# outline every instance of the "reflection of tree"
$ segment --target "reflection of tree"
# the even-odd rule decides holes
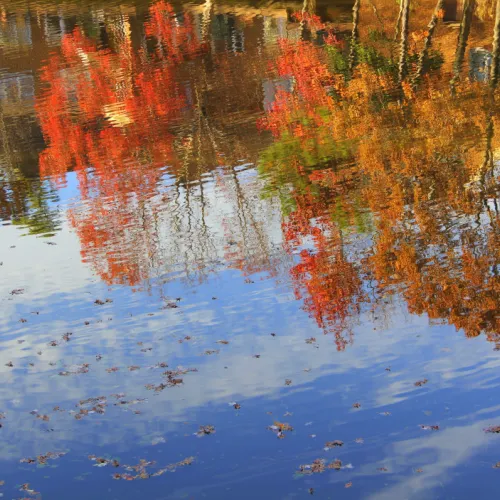
[[[443,8],[444,4],[444,0],[438,0],[430,21],[427,27],[427,33],[424,40],[424,44],[422,49],[419,55],[417,67],[414,77],[414,81],[418,81],[422,77],[427,61],[430,48],[432,43],[432,39],[438,23],[439,19],[443,17],[444,13]]]
[[[400,52],[399,61],[398,76],[400,82],[405,78],[408,70],[407,65],[408,64],[407,60],[408,44],[409,26],[410,0],[401,0],[401,14],[400,45]]]
[[[343,350],[350,341],[350,333],[349,320],[357,306],[361,293],[361,282],[355,265],[349,261],[344,254],[342,230],[327,216],[323,199],[305,194],[296,197],[296,208],[285,223],[283,229],[289,252],[298,253],[299,261],[290,271],[294,286],[296,297],[304,299],[304,308],[316,321],[319,327],[325,330],[325,333],[334,333],[338,349]],[[313,248],[307,248],[307,239],[313,239]]]
[[[455,55],[455,59],[453,65],[454,76],[452,80],[452,86],[460,77],[466,48],[470,32],[473,13],[476,6],[476,0],[464,0],[462,19],[460,26]]]
[[[0,218],[4,220],[10,220],[13,224],[25,227],[29,234],[44,235],[49,235],[58,230],[59,224],[57,210],[50,207],[50,202],[57,202],[57,196],[47,183],[42,182],[38,179],[30,179],[23,172],[24,161],[22,149],[17,144],[24,144],[31,138],[29,134],[31,130],[29,122],[21,117],[6,117],[0,101]],[[28,130],[28,138],[19,135]]]
[[[43,96],[37,102],[42,130],[49,145],[40,157],[41,175],[50,175],[62,182],[70,169],[76,171],[83,203],[71,212],[71,220],[81,240],[83,258],[92,262],[106,282],[121,281],[135,285],[148,274],[145,269],[152,256],[151,235],[154,230],[155,209],[148,201],[158,195],[158,185],[163,175],[162,166],[169,162],[173,153],[173,137],[168,124],[185,107],[185,95],[173,79],[173,68],[184,58],[193,57],[201,48],[188,15],[180,24],[167,4],[161,2],[152,8],[146,31],[157,37],[156,56],[162,63],[148,66],[147,59],[134,53],[131,46],[126,17],[119,17],[123,34],[115,51],[101,50],[78,29],[63,38],[61,55],[53,55],[43,70],[42,78],[46,86]]]
[[[296,86],[281,93],[262,124],[273,132],[276,143],[262,154],[260,167],[270,190],[286,196],[286,206],[289,214],[284,224],[285,237],[291,249],[301,257],[291,273],[307,309],[323,327],[331,319],[342,330],[357,301],[363,275],[376,285],[375,300],[397,292],[403,296],[411,312],[446,321],[473,337],[485,331],[493,340],[500,325],[498,320],[500,282],[497,268],[499,255],[499,217],[497,205],[491,201],[498,195],[498,183],[494,173],[493,153],[497,145],[492,124],[498,108],[488,88],[465,82],[454,96],[435,90],[440,76],[434,65],[417,93],[404,87],[405,99],[398,103],[393,97],[400,81],[408,74],[407,61],[421,63],[427,59],[433,30],[424,37],[420,56],[407,55],[409,42],[402,40],[398,70],[381,73],[384,63],[377,65],[362,59],[352,79],[337,79],[344,73],[346,54],[329,44],[325,51],[334,57],[334,64],[324,67],[324,50],[302,41],[300,46],[284,46],[275,66],[278,76],[290,75]],[[343,258],[353,250],[346,250],[334,211],[346,189],[352,210],[359,213],[369,206],[376,230],[371,249],[362,261],[363,274]],[[480,175],[483,170],[484,142],[477,138],[486,138],[490,176],[486,179]],[[431,19],[433,29],[441,15],[439,1]],[[307,84],[302,84],[301,72],[304,67],[312,77]],[[402,38],[405,31],[405,10],[408,4],[402,6]],[[358,42],[358,53],[367,52],[362,40]],[[301,64],[300,54],[309,53],[306,64]],[[478,174],[483,182],[476,185]],[[484,109],[490,119],[484,120]]]
[[[52,54],[41,75],[44,86],[36,104],[47,146],[40,157],[41,174],[60,184],[65,183],[67,171],[75,171],[81,200],[70,212],[70,220],[82,243],[82,256],[106,282],[135,285],[165,268],[178,270],[184,264],[183,274],[202,280],[221,257],[221,242],[213,227],[212,193],[206,193],[207,175],[215,179],[214,168],[231,168],[234,173],[218,181],[227,203],[244,223],[236,232],[227,213],[223,221],[237,234],[226,235],[233,243],[227,253],[228,265],[241,269],[246,273],[270,268],[270,244],[259,210],[248,198],[248,193],[240,187],[240,173],[224,164],[250,157],[245,141],[262,143],[256,132],[250,133],[244,113],[252,115],[260,109],[260,47],[255,47],[255,60],[245,61],[236,54],[216,54],[211,52],[211,6],[207,4],[202,15],[205,25],[203,38],[198,35],[194,17],[187,13],[178,13],[166,2],[158,2],[152,6],[144,27],[145,39],[136,51],[131,42],[133,35],[127,15],[107,19],[106,30],[112,37],[111,49],[102,46],[78,28],[63,37],[60,54]],[[196,66],[188,63],[196,57]]]

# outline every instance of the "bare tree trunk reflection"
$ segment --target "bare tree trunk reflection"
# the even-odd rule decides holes
[[[500,0],[497,0],[496,7],[496,13],[493,38],[492,63],[490,73],[490,83],[493,89],[495,88],[498,82],[499,71],[500,55]]]
[[[408,42],[409,20],[409,14],[410,0],[402,0],[401,27],[400,57],[398,71],[398,79],[400,83],[402,82],[405,77],[407,73],[407,58]]]
[[[436,5],[430,21],[427,28],[427,33],[422,50],[419,55],[419,58],[417,66],[417,70],[414,76],[414,83],[418,83],[418,82],[422,76],[428,57],[428,53],[432,43],[432,39],[443,9],[444,4],[444,0],[438,0]]]
[[[351,74],[357,62],[357,54],[356,54],[359,37],[359,32],[358,28],[359,20],[360,0],[355,0],[353,8],[353,22],[351,38],[350,44],[349,65],[349,71]]]
[[[462,20],[461,21],[459,33],[457,41],[457,46],[453,68],[454,75],[451,82],[452,88],[460,78],[460,74],[462,67],[466,48],[471,26],[472,17],[476,6],[475,0],[465,0],[463,8]]]

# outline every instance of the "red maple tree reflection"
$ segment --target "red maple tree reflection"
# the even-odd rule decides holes
[[[91,261],[104,281],[137,284],[145,275],[140,269],[148,263],[132,250],[139,244],[144,247],[140,232],[133,229],[144,226],[139,214],[145,202],[158,194],[157,185],[163,175],[162,166],[173,161],[173,135],[170,130],[171,123],[186,107],[185,91],[176,81],[176,68],[182,61],[198,55],[204,49],[196,34],[192,20],[186,13],[181,23],[168,3],[160,2],[151,7],[145,33],[155,37],[157,43],[153,61],[142,51],[133,51],[129,35],[121,37],[115,50],[99,48],[95,41],[86,37],[79,27],[63,38],[60,53],[54,53],[40,73],[44,88],[36,104],[42,131],[48,146],[40,155],[40,173],[60,185],[64,185],[67,171],[76,171],[82,205],[70,212],[70,220],[81,241],[83,260]],[[112,252],[124,245],[130,250]]]

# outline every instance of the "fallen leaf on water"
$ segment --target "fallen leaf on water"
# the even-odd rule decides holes
[[[325,471],[326,469],[325,463],[326,463],[324,459],[315,459],[311,464],[307,464],[301,465],[300,464],[298,472],[301,474],[308,474],[321,473]]]
[[[417,473],[422,473],[423,471],[423,469],[421,468],[419,468],[414,471]]]
[[[267,429],[272,431],[276,434],[279,439],[283,439],[285,436],[284,432],[289,432],[293,431],[293,427],[289,424],[276,421],[272,425],[267,427]]]
[[[380,467],[376,469],[379,471],[382,472],[386,472],[389,470],[385,467]]]
[[[106,301],[99,300],[101,299],[96,299],[94,302],[94,304],[99,305],[103,305],[107,303],[111,303],[114,302],[110,299],[108,298],[104,300]]]
[[[381,415],[386,416],[390,416],[391,414],[391,413],[387,411],[385,412],[378,413]]]
[[[498,462],[491,467],[495,468],[500,468],[500,462]]]
[[[225,345],[229,344],[229,341],[225,340],[219,340],[217,341],[216,342],[216,343]]]
[[[9,293],[12,295],[19,295],[24,293],[24,289],[18,288],[20,289],[14,289]]]
[[[112,368],[108,368],[105,370],[109,373],[111,373],[119,371],[119,368],[117,367],[110,367]]]
[[[70,332],[66,332],[68,333],[63,334],[62,339],[67,342],[69,342],[70,338],[73,334]]]
[[[25,491],[29,494],[31,495],[35,495],[39,493],[32,489],[30,489],[29,483],[25,483],[23,484],[22,484],[19,490],[20,491]]]
[[[254,355],[253,356],[253,357],[258,359],[259,358],[262,356],[260,354],[256,354]]]
[[[221,351],[217,350],[207,350],[203,353],[206,355],[218,354]]]
[[[337,459],[336,459],[326,466],[330,469],[339,470],[342,468],[342,464],[341,460]]]
[[[345,484],[345,488],[349,488],[352,487],[352,482],[348,482]]]
[[[198,437],[202,437],[207,435],[214,434],[216,431],[214,426],[210,425],[206,425],[204,426],[200,426],[198,432],[194,434],[198,436]]]
[[[359,402],[355,402],[352,406],[354,408],[360,408],[361,406],[361,404]]]
[[[276,333],[271,333],[270,335],[274,337],[276,336]]]
[[[14,366],[12,362],[13,361],[9,361],[5,366],[9,367],[13,367]]]
[[[312,337],[305,340],[305,342],[309,344],[312,344],[316,342],[316,338],[314,337]]]
[[[310,495],[313,495],[314,493],[314,488],[309,488],[308,492],[309,492]]]
[[[231,407],[232,405],[234,409],[239,410],[241,407],[241,405],[236,402],[230,402],[229,404]]]
[[[344,445],[343,441],[337,440],[333,441],[330,441],[325,443],[325,448],[324,446],[325,451],[330,450],[330,449],[336,447],[340,447]]]
[[[391,371],[391,367],[387,367],[386,366],[385,371],[389,371],[390,372]]]
[[[415,386],[420,387],[426,384],[427,384],[428,380],[429,379],[424,379],[422,380],[416,381],[414,384]]]
[[[357,444],[362,444],[364,443],[364,439],[362,438],[356,438],[355,441]]]
[[[47,461],[47,460],[51,459],[54,460],[66,455],[66,452],[48,452],[44,454],[42,454],[37,456],[36,459],[30,458],[24,458],[20,460],[20,463],[26,463],[31,464],[36,462],[41,465],[45,465]]]
[[[285,381],[285,385],[288,386],[292,384],[292,380],[290,379],[286,379]]]
[[[492,426],[485,429],[483,430],[487,433],[500,433],[500,426]]]
[[[424,430],[430,430],[435,431],[439,430],[439,425],[420,425],[420,427]],[[499,433],[500,431],[500,427],[498,431]]]
[[[128,368],[129,371],[135,371],[140,369],[140,366],[134,365],[130,366]]]
[[[162,309],[174,309],[179,307],[176,303],[172,302],[169,303],[162,307]]]

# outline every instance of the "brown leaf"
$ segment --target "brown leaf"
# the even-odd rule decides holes
[[[414,384],[415,386],[420,387],[428,383],[428,380],[427,379],[423,379],[423,380],[416,381]]]
[[[343,441],[337,440],[333,440],[335,441],[330,441],[325,443],[325,448],[330,449],[336,447],[340,447],[344,445]]]
[[[340,470],[342,465],[342,462],[338,459],[336,459],[327,466],[330,469]]]

